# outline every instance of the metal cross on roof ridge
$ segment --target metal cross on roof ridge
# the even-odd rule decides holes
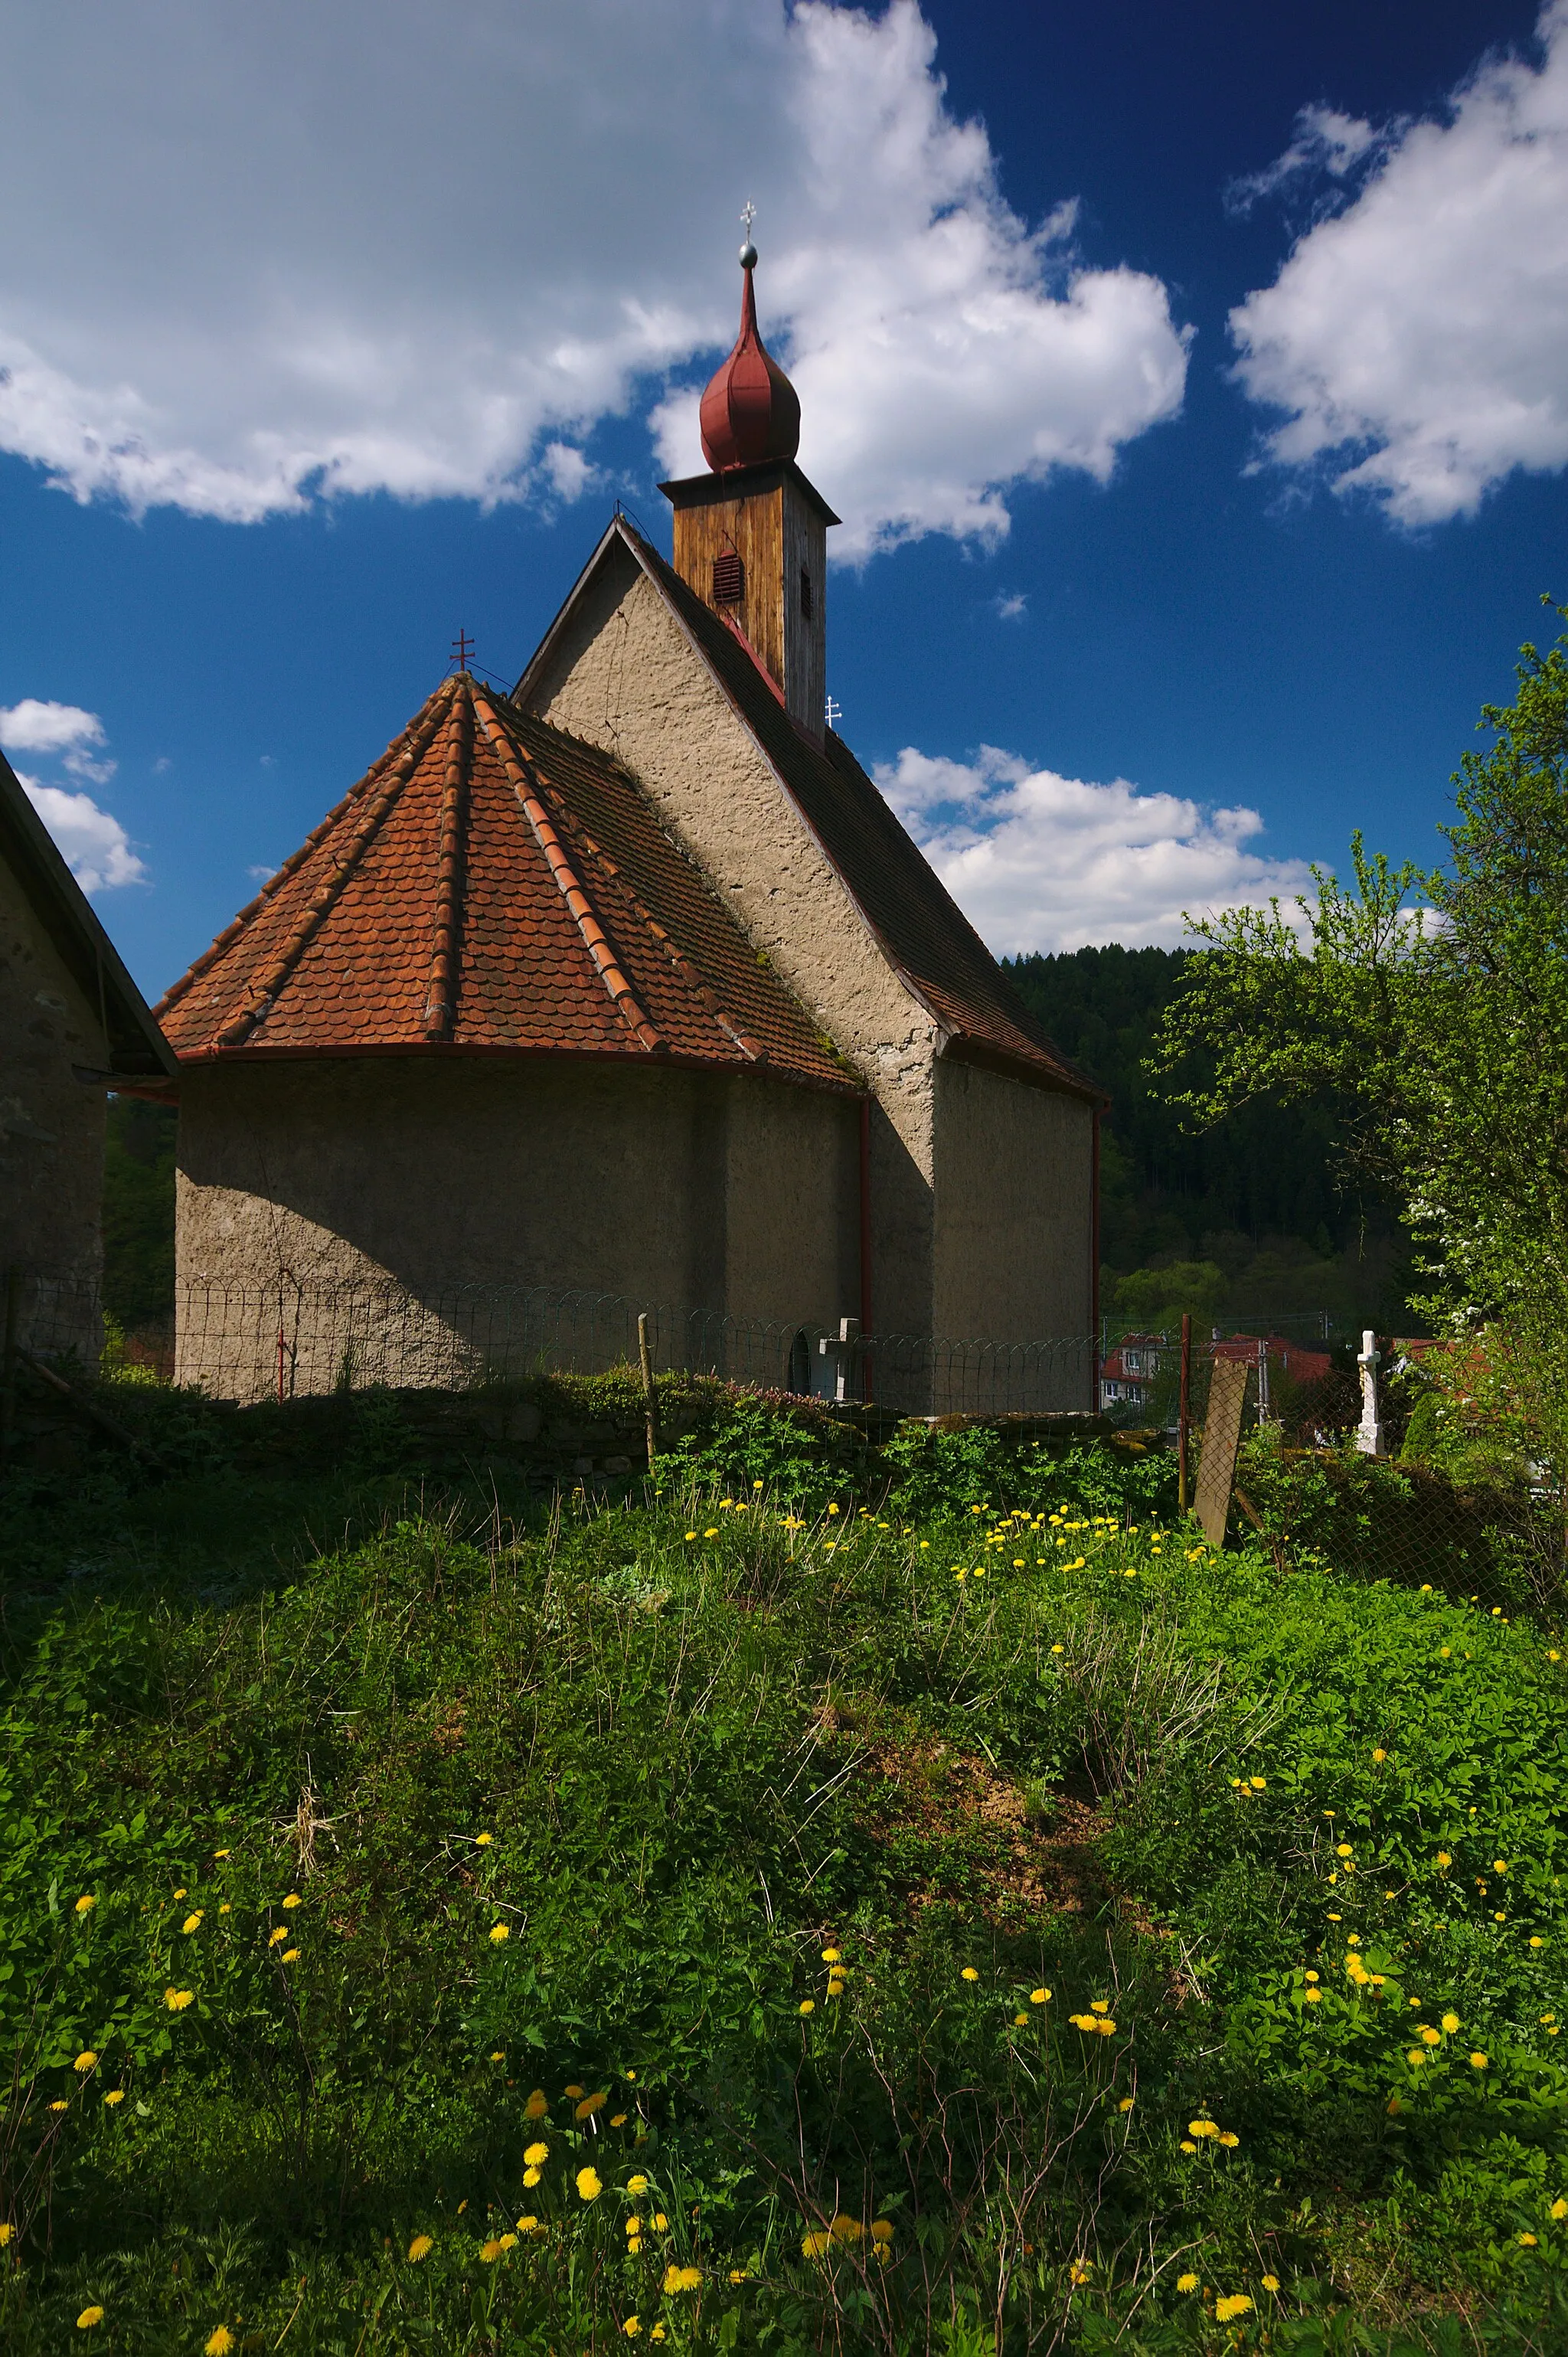
[[[826,700],[825,714],[826,723],[829,727],[835,726],[837,720],[843,716],[842,708],[830,694]]]
[[[456,660],[456,668],[462,672],[468,668],[468,658],[477,649],[477,643],[460,628],[458,638],[450,643]]]
[[[747,242],[750,242],[752,226],[756,217],[757,210],[753,201],[748,198],[740,217],[745,230]]]

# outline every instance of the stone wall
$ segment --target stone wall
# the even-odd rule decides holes
[[[972,1063],[944,1058],[936,1064],[936,1332],[956,1340],[984,1339],[1020,1342],[1090,1337],[1093,1328],[1091,1254],[1086,1247],[1092,1227],[1092,1111],[1082,1100],[1024,1084]],[[1087,1409],[1094,1406],[1091,1359],[1081,1353],[1041,1365],[1039,1388],[1029,1403],[1041,1409]]]
[[[548,673],[534,684],[533,707],[553,725],[605,748],[622,760],[647,791],[664,824],[717,885],[729,909],[824,1031],[874,1087],[878,1109],[872,1137],[874,1198],[877,1207],[872,1294],[876,1322],[910,1333],[932,1330],[933,1026],[925,1009],[899,981],[807,823],[652,583],[624,547],[613,546],[598,574],[585,587]]]
[[[35,915],[18,877],[0,856],[0,1270],[14,1266],[25,1273],[21,1309],[24,1343],[31,1338],[52,1350],[75,1349],[95,1357],[100,1340],[95,1293],[102,1268],[101,1221],[106,1099],[102,1082],[77,1078],[77,1072],[102,1073],[109,1053],[100,1013],[86,999]]]
[[[352,1372],[401,1385],[465,1381],[503,1347],[493,1307],[474,1328],[476,1290],[579,1289],[676,1312],[715,1311],[736,1319],[833,1326],[857,1298],[858,1102],[749,1073],[733,1075],[603,1060],[487,1059],[456,1055],[242,1061],[188,1070],[182,1082],[176,1210],[179,1295],[178,1377],[239,1398],[274,1387],[281,1329],[287,1390],[325,1389],[344,1373],[343,1351],[360,1353]],[[386,1300],[386,1311],[338,1323],[292,1305],[352,1292]],[[606,1350],[618,1355],[625,1333],[608,1316]]]

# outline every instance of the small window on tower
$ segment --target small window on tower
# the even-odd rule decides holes
[[[714,557],[713,567],[713,602],[716,605],[739,602],[744,596],[745,579],[743,562],[737,551],[730,547]]]
[[[805,619],[809,620],[812,618],[814,608],[814,596],[812,583],[808,569],[802,565],[800,575],[800,613]]]

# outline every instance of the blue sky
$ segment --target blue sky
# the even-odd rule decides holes
[[[830,682],[850,737],[996,949],[1179,938],[1179,909],[1250,898],[1341,858],[1352,826],[1400,856],[1435,856],[1448,780],[1484,698],[1507,696],[1517,642],[1552,634],[1537,595],[1568,586],[1568,14],[1507,5],[960,5],[784,12],[762,0],[589,0],[570,10],[498,0],[287,0],[244,27],[180,0],[151,18],[136,0],[65,0],[0,34],[0,693],[10,749],[150,995],[173,979],[378,753],[442,675],[459,624],[502,679],[518,672],[619,498],[668,545],[660,475],[696,465],[690,403],[734,329],[739,203],[755,195],[763,326],[802,392],[807,469],[847,521],[829,597]]]

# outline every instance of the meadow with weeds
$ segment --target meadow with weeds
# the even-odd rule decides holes
[[[1533,2351],[1568,2347],[1567,1742],[1559,1647],[1544,1625],[1441,1587],[1356,1580],[1252,1546],[1215,1555],[1174,1513],[1167,1470],[1099,1448],[999,1464],[966,1435],[916,1438],[890,1501],[753,1464],[767,1432],[665,1460],[660,1488],[552,1497],[411,1476],[383,1407],[332,1466],[236,1469],[192,1440],[183,1469],[152,1480],[109,1473],[0,1500],[5,1559],[0,2012],[12,2067],[0,2130],[0,2341],[8,2352],[576,2352],[659,2343],[672,2352]]]

